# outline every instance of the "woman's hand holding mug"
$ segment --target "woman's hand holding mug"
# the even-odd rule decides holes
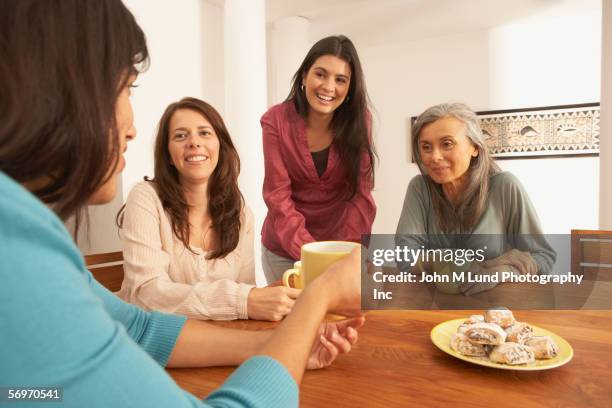
[[[322,293],[321,300],[327,302],[327,312],[349,316],[358,316],[362,315],[361,308],[361,249],[358,245],[347,255],[340,260],[333,264],[321,275],[310,284],[305,290],[317,291]]]
[[[253,288],[249,293],[247,300],[247,312],[250,319],[258,320],[279,321],[291,311],[297,298],[302,290],[281,286],[270,286],[261,288]]]

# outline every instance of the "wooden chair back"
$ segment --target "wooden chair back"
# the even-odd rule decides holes
[[[586,280],[594,280],[612,282],[612,231],[594,230],[572,230],[571,234],[572,244],[572,272],[577,273],[583,273]]]
[[[85,255],[85,264],[92,273],[95,279],[112,292],[115,292],[120,290],[124,275],[123,264],[123,255],[121,251],[117,252],[113,252]]]

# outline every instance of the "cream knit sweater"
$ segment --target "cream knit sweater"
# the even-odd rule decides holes
[[[243,212],[243,221],[238,245],[235,250],[222,259],[207,260],[205,251],[192,247],[196,254],[189,251],[173,233],[170,221],[155,190],[150,182],[142,181],[134,187],[127,198],[123,227],[120,231],[123,247],[125,277],[118,296],[147,310],[154,310],[185,315],[192,318],[221,320],[240,319],[247,319],[247,297],[255,283],[253,249],[253,214],[246,206]]]

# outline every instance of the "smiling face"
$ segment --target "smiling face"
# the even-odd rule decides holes
[[[444,117],[424,126],[420,132],[418,144],[419,152],[422,163],[427,173],[435,183],[440,184],[445,188],[451,188],[458,192],[464,184],[472,158],[478,156],[478,149],[467,135],[467,129],[464,123],[453,117]]]
[[[178,109],[172,116],[169,123],[168,149],[173,165],[178,171],[181,183],[198,183],[207,182],[217,166],[219,157],[220,143],[215,130],[206,117],[199,112],[191,109]]]
[[[108,170],[113,172],[105,183],[92,194],[88,201],[90,205],[104,204],[113,200],[117,191],[117,178],[125,166],[125,162],[123,154],[127,149],[127,142],[132,140],[136,135],[136,130],[133,124],[133,112],[130,99],[131,94],[130,90],[137,76],[130,77],[118,96],[115,108],[115,118],[117,131],[118,143],[119,161],[115,167]]]
[[[349,64],[344,60],[332,55],[324,55],[315,60],[315,61],[303,78],[302,83],[307,100],[309,104],[309,114],[319,114],[326,115],[334,112],[344,101],[349,90],[351,75],[351,69]]]

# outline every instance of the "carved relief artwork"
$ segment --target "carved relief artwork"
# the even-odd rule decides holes
[[[588,155],[595,156],[599,154],[600,118],[599,103],[590,104],[514,110],[512,111],[491,111],[478,113],[481,119],[481,127],[485,136],[485,140],[493,156],[497,158],[509,158],[568,155]]]

